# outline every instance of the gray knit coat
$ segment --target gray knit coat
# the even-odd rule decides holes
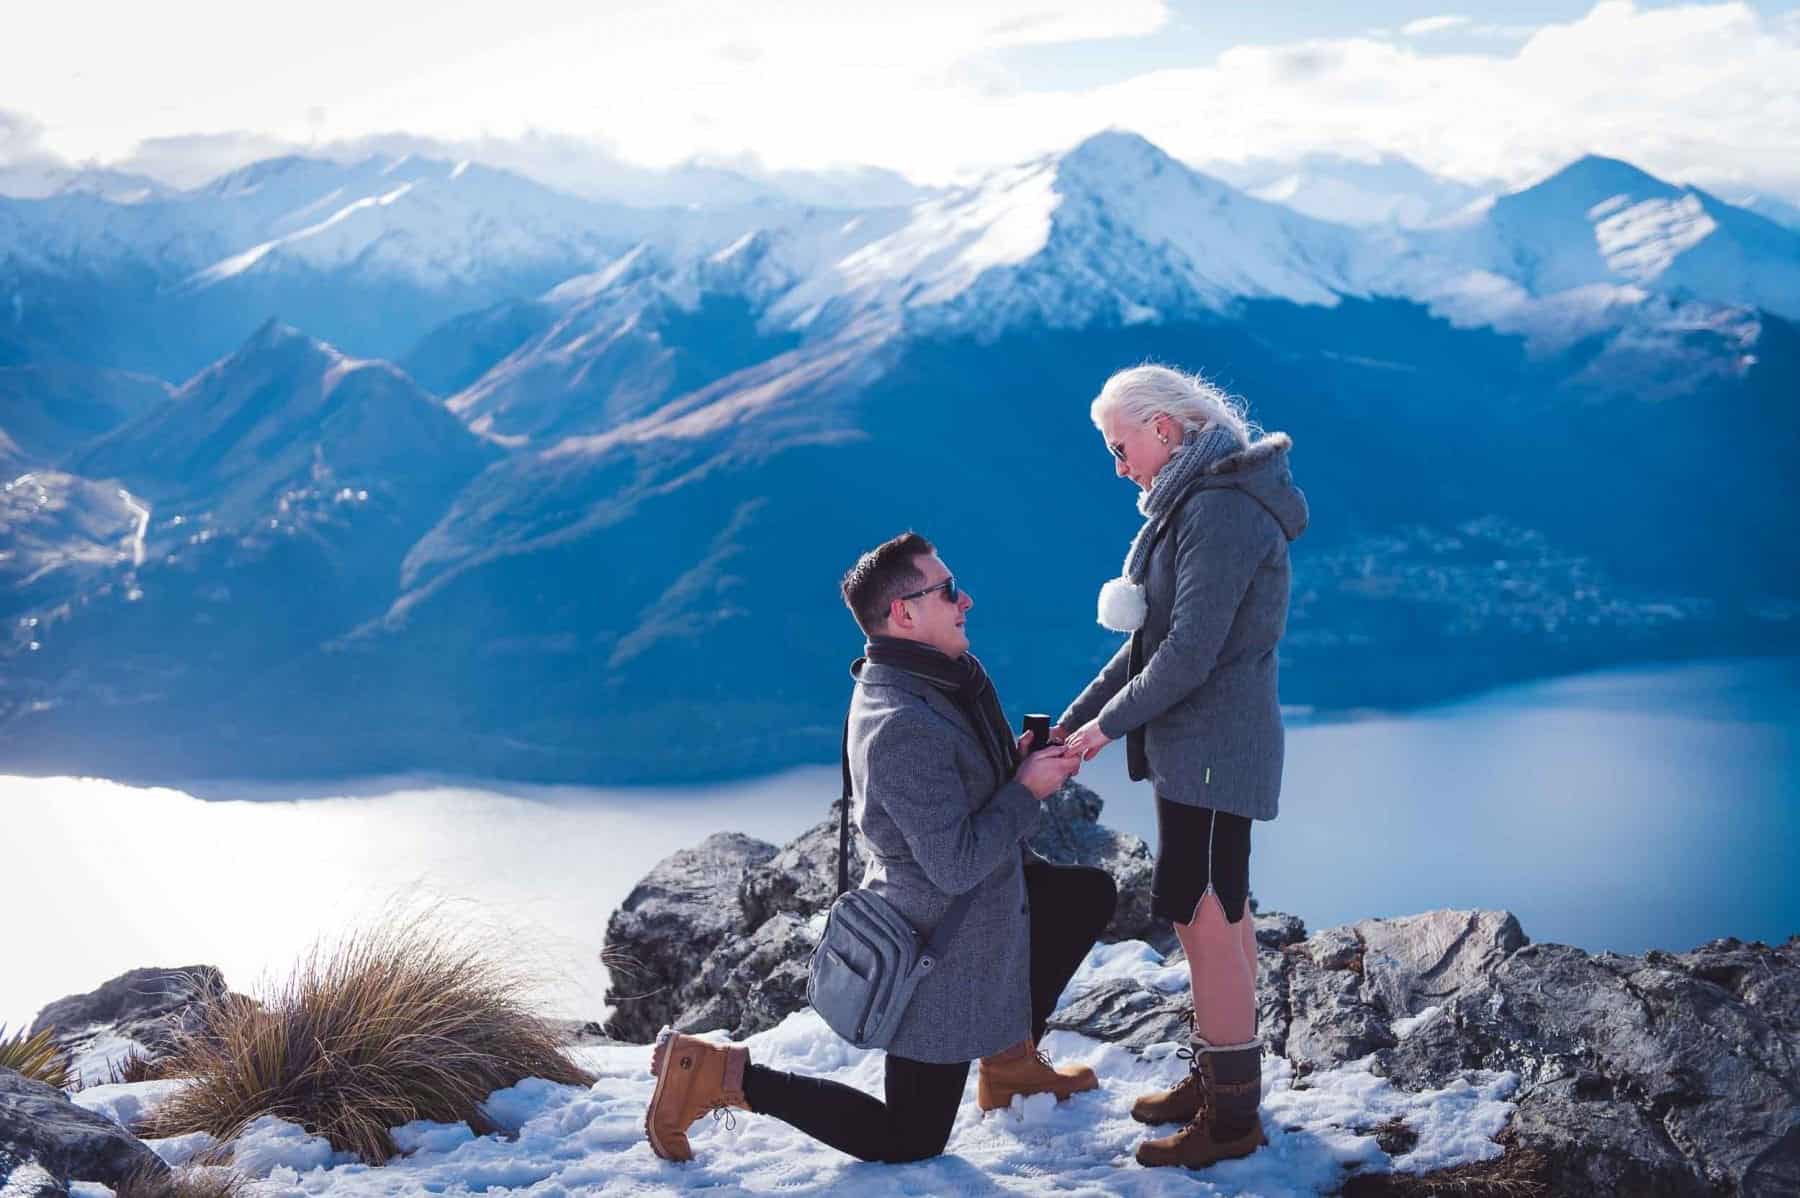
[[[925,936],[935,928],[959,893],[974,891],[972,906],[940,962],[918,985],[888,1051],[920,1061],[938,1063],[970,1061],[1018,1043],[1030,1036],[1029,918],[1022,863],[1025,842],[1039,818],[1040,806],[1029,790],[1000,771],[962,711],[930,682],[886,665],[864,663],[849,707],[848,750],[856,819],[869,857],[862,885],[890,903]]]
[[[1159,797],[1266,821],[1277,816],[1284,755],[1284,734],[1279,705],[1277,644],[1285,631],[1290,589],[1289,543],[1300,536],[1308,523],[1308,507],[1289,470],[1290,438],[1275,433],[1208,466],[1199,486],[1152,552],[1144,581],[1148,612],[1141,632],[1143,669],[1129,679],[1130,641],[1126,641],[1058,721],[1068,734],[1098,715],[1102,732],[1114,739],[1143,727],[1150,778]]]

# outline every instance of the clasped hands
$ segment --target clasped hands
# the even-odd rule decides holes
[[[1050,746],[1030,752],[1031,734],[1020,735],[1016,747],[1025,759],[1014,777],[1041,801],[1058,790],[1066,780],[1076,774],[1084,761],[1091,760],[1112,740],[1102,732],[1097,719],[1086,723],[1071,736],[1066,736],[1060,724],[1050,730]]]

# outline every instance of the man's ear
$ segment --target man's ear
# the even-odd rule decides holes
[[[904,600],[897,598],[890,600],[887,623],[889,628],[902,628],[910,630],[912,626],[912,619]]]

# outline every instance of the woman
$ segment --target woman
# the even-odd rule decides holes
[[[1115,460],[1116,473],[1138,484],[1144,524],[1132,543],[1122,576],[1105,584],[1099,596],[1100,623],[1131,636],[1062,716],[1054,732],[1089,760],[1115,738],[1126,737],[1130,776],[1154,781],[1159,843],[1153,878],[1153,910],[1171,921],[1189,963],[1194,1009],[1190,1076],[1173,1090],[1140,1098],[1132,1115],[1146,1123],[1184,1122],[1180,1132],[1139,1145],[1140,1164],[1198,1166],[1249,1154],[1265,1142],[1260,1123],[1260,1043],[1256,1037],[1256,939],[1247,903],[1251,821],[1276,817],[1283,759],[1283,732],[1277,695],[1277,644],[1285,628],[1290,582],[1288,544],[1305,530],[1309,511],[1288,470],[1289,438],[1279,433],[1256,440],[1236,401],[1200,378],[1157,365],[1114,373],[1091,406],[1091,415]]]

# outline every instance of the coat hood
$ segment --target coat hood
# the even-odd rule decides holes
[[[1292,443],[1287,433],[1271,433],[1242,450],[1209,464],[1203,485],[1208,488],[1235,487],[1256,498],[1275,519],[1290,542],[1296,540],[1305,530],[1309,521],[1309,509],[1303,494],[1293,481],[1288,459]]]

